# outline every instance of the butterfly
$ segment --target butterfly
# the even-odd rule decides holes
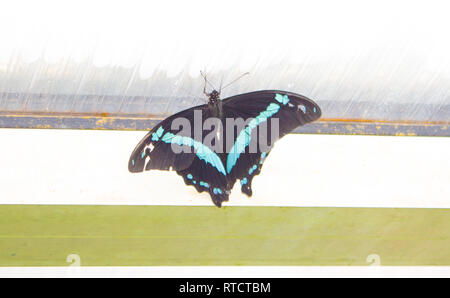
[[[207,192],[216,206],[221,207],[223,202],[228,201],[230,193],[236,181],[240,181],[242,193],[252,197],[252,179],[260,173],[263,165],[272,148],[275,141],[300,126],[319,119],[322,111],[315,102],[299,94],[277,90],[269,90],[257,91],[220,99],[220,91],[212,90],[210,93],[206,92],[206,77],[204,92],[208,99],[208,104],[196,106],[173,115],[160,122],[140,141],[130,156],[128,167],[129,171],[134,173],[146,170],[173,170],[183,177],[185,184],[193,186],[199,192]]]

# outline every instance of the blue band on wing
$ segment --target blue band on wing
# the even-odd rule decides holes
[[[152,133],[152,141],[158,141],[161,137],[164,132],[164,129],[161,125],[155,133]]]
[[[197,141],[189,137],[174,135],[173,133],[167,132],[162,138],[161,140],[166,143],[173,144],[188,146],[193,147],[198,158],[205,161],[205,162],[210,164],[218,170],[221,174],[226,175],[225,169],[221,160],[217,154],[208,147]]]
[[[270,103],[269,106],[256,117],[250,121],[248,125],[240,132],[235,142],[228,155],[227,160],[227,172],[230,173],[240,156],[240,154],[244,152],[246,147],[250,145],[250,139],[252,130],[260,124],[278,112],[281,106],[275,103]],[[288,102],[289,100],[285,94],[284,98],[281,94],[276,94],[275,98],[278,102],[277,95],[281,96],[282,98],[280,103]]]
[[[281,104],[285,105],[290,102],[289,101],[288,95],[276,94],[275,97],[275,101],[276,99],[279,103],[283,103]]]

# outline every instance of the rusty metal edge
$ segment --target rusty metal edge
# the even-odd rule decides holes
[[[450,123],[442,122],[403,122],[350,119],[322,119],[318,121],[298,128],[293,133],[314,134],[362,135],[414,136],[450,136]],[[24,128],[47,129],[83,129],[106,130],[149,130],[164,118],[151,118],[108,116],[76,115],[71,116],[67,115],[0,115],[0,128]]]

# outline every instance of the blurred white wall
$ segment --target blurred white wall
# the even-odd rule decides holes
[[[221,81],[228,82],[241,73],[249,71],[251,75],[242,79],[223,92],[225,96],[257,89],[285,89],[303,94],[325,105],[324,117],[369,118],[403,120],[450,120],[450,73],[449,4],[445,1],[176,1],[44,1],[1,1],[0,9],[0,110],[52,110],[57,108],[52,97],[47,98],[48,103],[33,109],[34,93],[67,95],[68,109],[73,109],[85,94],[117,96],[128,104],[131,96],[161,96],[165,98],[200,97],[203,84],[198,71],[205,70],[217,88]],[[100,112],[109,104],[100,98],[101,106],[96,107]],[[392,104],[399,104],[408,107],[392,110]],[[375,104],[377,112],[372,112]]]
[[[429,208],[450,208],[450,160],[447,155],[450,150],[450,138],[358,136],[307,135],[287,135],[277,143],[265,162],[262,173],[253,180],[253,197],[249,198],[240,192],[239,181],[235,186],[228,202],[223,205],[266,206],[368,207]],[[193,187],[185,185],[183,179],[174,172],[156,171],[135,174],[129,173],[127,169],[129,154],[145,132],[118,131],[0,129],[1,152],[0,157],[0,204],[65,204],[108,205],[213,205],[210,196],[205,193],[199,194]]]

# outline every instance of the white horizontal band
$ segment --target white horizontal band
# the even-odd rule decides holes
[[[310,206],[367,207],[434,208],[450,208],[450,160],[448,156],[450,145],[450,138],[409,137],[339,136],[317,135],[289,135],[278,141],[265,162],[262,173],[253,180],[253,197],[249,198],[240,192],[239,183],[235,185],[229,200],[224,206]],[[103,205],[213,205],[208,193],[198,194],[193,187],[185,186],[182,178],[173,172],[154,171],[134,174],[128,172],[127,165],[130,153],[146,132],[113,131],[48,130],[0,129],[1,152],[0,157],[0,204],[68,204]]]
[[[11,268],[0,267],[0,277],[88,277],[129,277],[190,278],[217,278],[221,277],[228,278],[244,278],[248,277],[257,278],[290,277],[353,277],[357,278],[366,277],[450,277],[450,266],[397,266],[393,267],[387,266],[311,266],[304,267],[298,266],[239,266],[235,267],[229,266],[196,266],[192,267],[186,266],[124,267],[70,267],[9,267]]]

